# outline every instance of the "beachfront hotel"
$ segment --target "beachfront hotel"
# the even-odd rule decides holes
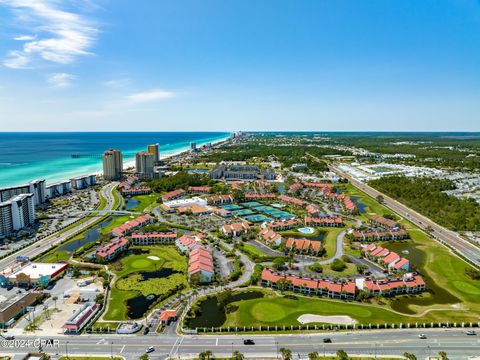
[[[103,157],[103,172],[105,180],[116,180],[120,178],[122,173],[123,167],[123,159],[122,154],[120,150],[111,149],[104,152]]]
[[[136,155],[136,175],[140,178],[152,178],[154,174],[155,154],[148,152],[138,152]]]
[[[151,154],[153,154],[155,163],[160,161],[159,144],[157,143],[155,144],[151,144],[147,146],[147,152]]]
[[[26,184],[15,186],[0,188],[0,202],[6,201],[18,195],[23,194],[33,194],[36,207],[44,203],[46,199],[46,189],[45,180],[34,180]]]
[[[0,238],[8,237],[12,235],[17,231],[31,225],[35,222],[35,203],[34,194],[28,193],[30,194],[19,194],[8,200],[0,203]]]

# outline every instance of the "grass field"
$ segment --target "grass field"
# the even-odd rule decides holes
[[[345,229],[341,228],[328,228],[326,235],[324,239],[324,247],[326,251],[326,258],[331,258],[335,253],[336,250],[337,236]]]
[[[140,254],[130,254],[110,266],[117,276],[117,280],[111,289],[108,309],[103,318],[105,320],[125,320],[127,317],[127,310],[126,301],[141,294],[145,295],[153,294],[162,297],[166,295],[178,286],[188,287],[187,279],[185,274],[187,266],[186,258],[178,253],[174,246],[146,246],[144,247],[134,247],[134,249],[140,249],[144,251]],[[171,269],[175,272],[165,277],[157,277],[144,280],[138,272],[150,272],[162,270],[163,269]],[[148,257],[158,256],[159,260],[153,260]]]
[[[402,316],[393,312],[374,306],[366,306],[353,302],[329,300],[322,298],[318,298],[297,296],[294,298],[279,296],[272,291],[265,289],[266,297],[257,299],[243,300],[232,304],[238,305],[238,310],[232,313],[227,314],[227,320],[223,326],[287,326],[300,324],[297,320],[299,316],[303,314],[330,315],[346,315],[351,317],[361,323],[374,323],[397,322],[407,321],[408,317]]]

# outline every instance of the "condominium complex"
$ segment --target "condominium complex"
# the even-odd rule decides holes
[[[136,171],[137,175],[141,178],[152,178],[154,174],[154,170],[155,156],[153,153],[147,152],[140,152],[136,154]]]
[[[70,179],[71,187],[74,189],[79,190],[84,189],[90,186],[92,186],[96,184],[96,177],[95,173],[90,175],[86,175],[80,176]]]
[[[103,172],[105,180],[116,180],[120,178],[122,173],[123,167],[123,160],[121,151],[113,149],[111,149],[104,152],[103,157]]]
[[[72,182],[67,180],[63,181],[57,182],[47,186],[46,189],[46,195],[49,199],[64,195],[71,192],[72,190]]]
[[[15,196],[22,194],[33,194],[34,198],[34,203],[36,206],[40,205],[44,203],[46,199],[46,193],[45,180],[34,180],[27,184],[16,186],[0,188],[0,202],[4,202],[10,199]]]
[[[153,154],[154,158],[154,162],[158,162],[160,160],[159,149],[159,144],[157,143],[155,144],[151,144],[147,146],[147,152]]]
[[[31,194],[19,194],[6,201],[0,203],[0,238],[2,238],[10,236],[20,229],[30,226],[35,222],[35,195],[30,193]]]

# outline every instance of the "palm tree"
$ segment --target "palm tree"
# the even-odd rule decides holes
[[[206,352],[205,350],[206,358],[208,360],[212,357],[213,354],[212,351],[208,350]]]
[[[54,307],[56,310],[56,302],[58,299],[58,297],[57,296],[53,296],[52,299],[54,302]]]
[[[308,354],[309,360],[317,360],[319,356],[318,352],[312,352]]]
[[[440,356],[441,360],[448,360],[448,358],[446,352],[442,351],[441,351],[437,354]]]
[[[291,360],[292,358],[292,354],[291,350],[290,350],[286,348],[281,348],[280,351],[281,354],[283,359],[286,360]]]
[[[244,355],[237,350],[233,352],[232,356],[232,360],[242,360],[244,359]]]

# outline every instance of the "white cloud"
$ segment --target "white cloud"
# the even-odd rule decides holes
[[[72,74],[64,73],[52,73],[47,76],[47,81],[52,87],[59,88],[64,88],[70,86],[72,81],[76,78],[76,76]]]
[[[104,82],[103,84],[108,87],[113,89],[117,89],[126,87],[130,81],[129,79],[125,78],[120,78],[118,79],[112,79]]]
[[[28,41],[35,40],[36,38],[36,36],[26,35],[20,35],[13,38],[13,39],[17,41]]]
[[[12,68],[23,68],[37,58],[56,63],[65,64],[71,63],[79,56],[90,54],[89,50],[96,39],[99,30],[91,22],[79,14],[58,8],[59,2],[50,0],[0,0],[0,4],[11,8],[16,16],[17,23],[35,35],[16,36],[16,40],[25,41],[21,50],[10,51],[6,60],[2,63],[6,66]]]
[[[175,92],[159,89],[154,89],[152,90],[136,93],[131,94],[127,96],[127,98],[130,102],[135,103],[140,103],[156,101],[171,98],[175,96]]]

